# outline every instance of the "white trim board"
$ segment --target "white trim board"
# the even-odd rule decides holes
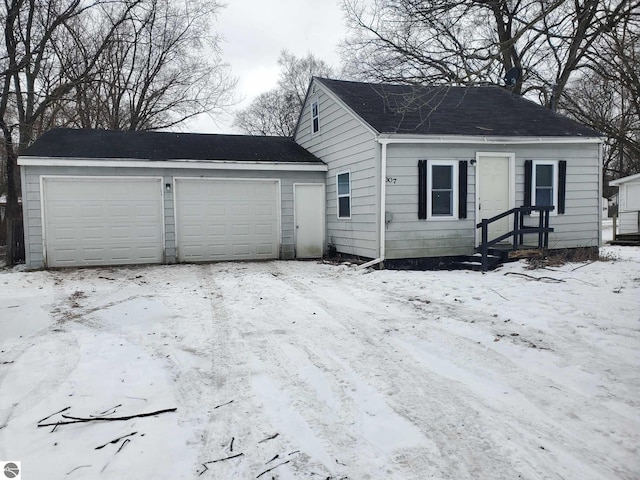
[[[269,162],[213,160],[204,161],[184,159],[163,161],[131,159],[105,159],[33,157],[20,157],[17,165],[27,166],[87,167],[101,167],[112,168],[116,167],[133,168],[159,168],[219,170],[240,170],[285,171],[316,171],[327,172],[329,167],[325,164],[309,163],[291,163]]]
[[[574,137],[488,137],[462,136],[449,135],[451,136],[433,136],[421,135],[409,136],[393,134],[379,134],[376,140],[380,143],[393,144],[474,144],[483,145],[502,144],[506,145],[529,144],[601,144],[603,139],[594,137],[590,138]]]

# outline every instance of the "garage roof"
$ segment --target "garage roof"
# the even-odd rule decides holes
[[[579,123],[498,86],[434,86],[391,84],[378,84],[315,78],[333,92],[359,116],[379,133],[437,135],[566,137],[601,137],[599,133]]]
[[[155,132],[65,129],[52,129],[42,135],[36,142],[22,152],[21,157],[83,158],[88,159],[130,159],[160,161],[167,160],[212,160],[289,163],[314,163],[323,164],[322,161],[297,144],[290,137],[231,135]]]

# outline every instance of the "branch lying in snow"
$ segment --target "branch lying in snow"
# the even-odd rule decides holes
[[[244,455],[244,453],[240,453],[238,454],[227,457],[211,461],[205,462],[201,465],[205,468],[204,469],[203,471],[199,473],[199,476],[203,475],[208,469],[207,465],[209,464],[216,463],[232,459],[237,458]]]
[[[125,438],[130,437],[137,434],[137,432],[133,432],[133,433],[128,434],[117,438],[97,447],[95,447],[95,451],[101,449],[110,444],[114,444]]]
[[[67,407],[62,409],[38,421],[37,423],[40,423],[48,419],[57,414],[61,413],[70,409],[71,407],[69,406]]]
[[[503,275],[516,275],[524,277],[528,279],[529,279],[537,281],[542,281],[546,283],[564,283],[565,281],[561,279],[555,279],[557,278],[542,276],[544,277],[536,277],[522,273],[516,272],[508,272]]]
[[[272,440],[279,436],[279,433],[275,433],[275,434],[262,440],[258,441],[258,443],[263,443],[267,441]]]
[[[175,412],[178,408],[171,408],[169,409],[165,409],[152,412],[131,415],[120,417],[95,417],[87,418],[62,415],[63,418],[70,419],[70,421],[63,421],[52,423],[45,423],[47,424],[40,423],[36,426],[41,427],[54,426],[88,422],[107,421],[125,421],[134,418],[153,416],[170,412]]]
[[[263,475],[279,467],[288,463],[290,463],[290,459],[286,461],[281,463],[271,468],[264,471],[257,476],[256,479],[261,477]]]
[[[73,469],[66,474],[67,476],[79,469],[82,468],[87,468],[92,466],[90,465],[81,465]]]

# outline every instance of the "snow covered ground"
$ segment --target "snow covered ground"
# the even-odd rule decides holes
[[[167,479],[172,478],[235,479],[640,479],[640,248],[605,247],[602,252],[616,261],[568,264],[543,270],[527,270],[524,262],[513,263],[486,274],[462,271],[360,271],[351,266],[306,262],[232,263],[26,272],[0,271],[0,460],[21,460],[24,479]],[[86,418],[127,416],[175,407],[178,411],[123,421],[98,421],[43,427],[37,425],[67,420],[62,415]]]

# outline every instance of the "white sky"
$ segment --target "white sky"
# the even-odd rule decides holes
[[[228,0],[227,5],[218,15],[217,30],[225,37],[222,46],[224,61],[230,64],[234,75],[239,78],[236,93],[240,103],[234,108],[241,108],[247,105],[259,94],[276,87],[279,71],[277,61],[281,50],[286,49],[297,56],[303,56],[310,52],[334,67],[339,67],[338,44],[345,35],[344,21],[338,0]],[[242,133],[232,128],[233,116],[210,118],[206,116],[201,116],[188,124],[186,128],[189,132],[206,133]]]

